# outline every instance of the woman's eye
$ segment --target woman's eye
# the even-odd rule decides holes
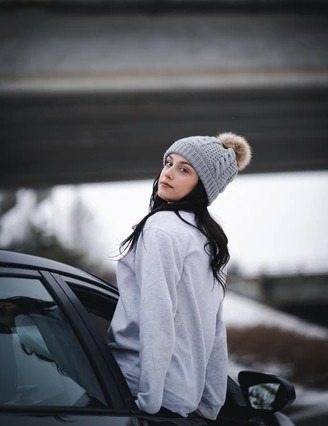
[[[170,167],[172,166],[172,162],[166,161],[165,166]]]
[[[185,168],[181,168],[180,170],[184,173],[188,173],[188,170]]]

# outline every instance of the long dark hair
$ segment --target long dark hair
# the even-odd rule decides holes
[[[168,203],[157,195],[159,178],[160,174],[154,180],[152,193],[149,207],[150,211],[134,228],[133,232],[121,243],[120,248],[121,255],[126,250],[131,251],[136,245],[140,235],[148,218],[159,211],[174,211],[181,220],[189,225],[197,228],[208,240],[204,247],[204,249],[210,258],[210,266],[214,276],[221,285],[224,291],[226,290],[226,275],[223,271],[224,266],[227,264],[230,258],[228,247],[228,239],[222,228],[211,216],[207,208],[208,200],[205,189],[200,179],[194,189],[186,196],[177,202]],[[195,213],[196,222],[196,226],[188,222],[180,215],[180,211],[187,211]]]

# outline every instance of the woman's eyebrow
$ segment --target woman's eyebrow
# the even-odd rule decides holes
[[[187,161],[180,161],[179,164],[183,165],[187,165],[191,167],[193,170],[193,166]]]
[[[193,166],[187,161],[178,161],[179,164],[183,164],[188,165],[193,168]],[[174,160],[172,156],[170,155],[168,155],[167,160],[173,161]]]

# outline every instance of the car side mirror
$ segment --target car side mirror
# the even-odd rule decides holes
[[[277,375],[266,373],[262,373],[250,371],[241,371],[238,376],[238,380],[245,398],[250,406],[254,409],[274,412],[279,411],[292,404],[296,397],[294,386],[291,383]]]

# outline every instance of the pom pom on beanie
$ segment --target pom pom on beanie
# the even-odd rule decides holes
[[[221,133],[217,137],[205,136],[193,136],[178,140],[165,152],[163,160],[164,164],[169,154],[175,153],[184,157],[193,166],[204,186],[208,200],[209,206],[234,178],[240,170],[243,170],[249,163],[251,159],[251,149],[247,142],[243,137],[230,133]]]
[[[222,133],[217,136],[222,143],[225,148],[231,148],[234,150],[236,157],[238,171],[242,171],[250,163],[251,157],[251,151],[250,147],[247,142],[243,137],[236,135],[232,133]]]

